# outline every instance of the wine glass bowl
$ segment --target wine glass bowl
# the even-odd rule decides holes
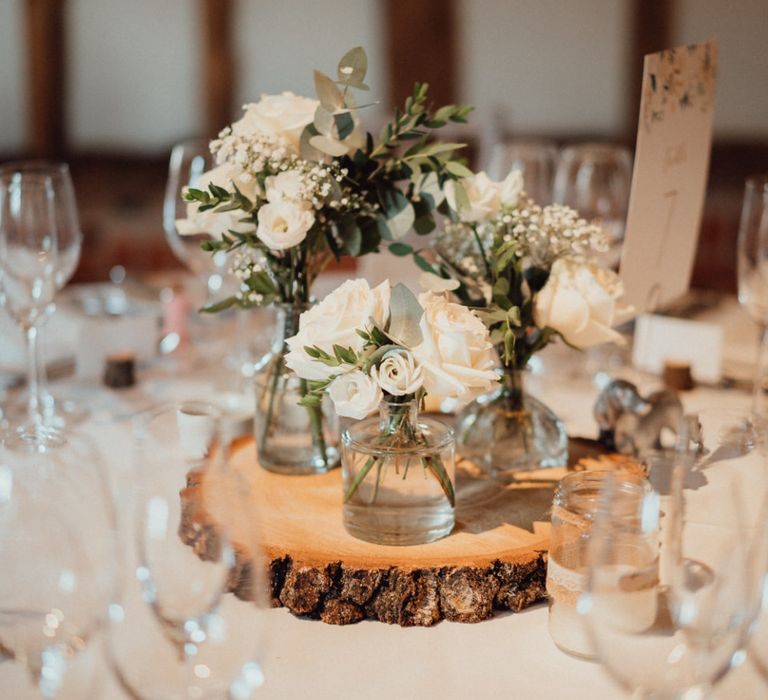
[[[39,447],[54,446],[63,442],[64,434],[51,427],[52,400],[45,388],[38,347],[39,328],[52,310],[55,296],[73,273],[79,258],[82,238],[74,192],[68,168],[65,164],[28,161],[4,165],[0,169],[0,280],[3,303],[24,334],[27,342],[29,396],[26,422],[19,427],[20,439],[36,442]]]
[[[739,228],[738,251],[738,266],[739,300],[754,321],[762,325],[768,324],[768,176],[755,176],[747,179]]]
[[[525,192],[537,203],[543,206],[552,202],[554,178],[559,156],[558,150],[554,142],[539,140],[508,140],[495,144],[492,149],[488,165],[488,176],[494,180],[503,180],[512,169],[522,171]]]
[[[176,223],[187,218],[190,205],[183,196],[187,188],[203,187],[202,176],[213,167],[214,162],[207,142],[202,140],[192,140],[175,145],[171,153],[163,209],[163,226],[167,242],[178,259],[199,279],[204,283],[209,297],[221,289],[227,269],[227,257],[225,253],[210,254],[200,247],[202,242],[211,238],[212,232],[208,231],[180,234]]]
[[[567,205],[577,210],[581,216],[600,225],[608,237],[610,248],[606,261],[613,266],[618,265],[628,209],[632,170],[632,156],[628,149],[620,145],[597,143],[575,144],[563,149],[555,176],[554,187],[554,199],[556,203]]]
[[[768,417],[765,392],[768,378],[768,176],[756,176],[747,179],[739,228],[737,248],[738,294],[739,301],[759,328],[759,337],[753,389],[753,411],[764,418]]]

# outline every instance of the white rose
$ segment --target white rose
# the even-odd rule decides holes
[[[328,366],[308,356],[303,348],[317,346],[332,355],[334,344],[359,352],[363,349],[365,342],[356,331],[370,328],[371,320],[381,327],[385,326],[389,312],[390,286],[387,280],[372,290],[366,280],[357,279],[346,281],[319,303],[303,313],[300,318],[298,334],[286,340],[289,350],[285,363],[302,378],[312,380],[325,380],[338,373],[340,368]]]
[[[553,264],[548,281],[536,296],[534,308],[534,320],[540,328],[548,327],[560,333],[567,342],[577,347],[583,348],[605,342],[623,342],[622,336],[611,328],[616,311],[616,299],[622,294],[617,275],[613,271],[601,268],[595,265],[562,257]]]
[[[316,100],[294,95],[291,91],[276,95],[262,95],[259,102],[246,105],[244,116],[232,125],[232,130],[235,135],[244,136],[260,133],[284,138],[294,152],[298,153],[301,134],[305,127],[312,122],[319,102]]]
[[[212,210],[200,212],[198,208],[199,204],[193,202],[187,205],[187,218],[175,220],[176,228],[180,235],[196,235],[204,233],[214,236],[218,236],[230,230],[241,232],[252,230],[252,224],[239,221],[247,216],[243,211],[216,212]],[[253,200],[257,195],[257,181],[246,174],[234,164],[224,163],[202,174],[194,185],[194,189],[207,190],[209,185],[214,184],[234,193],[233,182],[243,194]]]
[[[265,183],[266,197],[269,202],[273,203],[287,200],[295,203],[300,202],[302,189],[304,186],[304,178],[298,171],[292,170],[287,170],[275,176],[266,177]]]
[[[456,193],[457,183],[453,181],[448,181],[445,186],[445,196],[451,209],[457,213],[461,221],[468,223],[473,223],[495,219],[499,215],[503,207],[514,208],[517,204],[519,195],[523,188],[522,172],[513,169],[508,175],[503,182],[493,182],[483,171],[462,179],[458,182],[464,189],[467,195],[468,205],[460,205]]]
[[[417,363],[412,353],[404,349],[388,351],[378,366],[371,369],[371,377],[376,381],[383,391],[394,396],[402,396],[413,394],[420,389],[423,383],[423,373],[421,368]]]
[[[502,205],[507,208],[515,208],[518,203],[519,196],[523,189],[524,185],[522,171],[518,170],[511,170],[505,179],[500,185],[500,197]]]
[[[363,419],[377,408],[382,399],[382,391],[374,380],[359,370],[353,370],[334,379],[328,387],[328,394],[333,402],[336,413],[340,416],[356,419]]]
[[[419,296],[419,301],[424,310],[420,325],[424,341],[411,351],[423,370],[423,386],[430,395],[440,399],[456,397],[470,398],[489,389],[498,378],[493,370],[495,363],[492,346],[487,329],[480,319],[464,306],[449,301],[443,296],[425,292]]]
[[[272,250],[285,250],[295,246],[302,242],[315,221],[314,213],[305,207],[285,201],[280,201],[272,203],[264,204],[258,211],[258,223],[256,236]]]
[[[481,171],[473,176],[461,179],[460,184],[466,193],[468,201],[468,206],[459,204],[456,194],[457,182],[451,181],[446,182],[446,198],[452,210],[456,212],[461,220],[469,223],[483,221],[495,218],[501,210],[500,185],[490,180],[485,172]]]

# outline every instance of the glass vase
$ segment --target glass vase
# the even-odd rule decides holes
[[[354,424],[342,434],[342,462],[344,495],[343,522],[348,532],[356,538],[382,545],[412,545],[428,543],[448,535],[454,526],[454,482],[455,442],[452,429],[437,420],[419,417],[417,400],[409,399],[404,401],[385,401],[381,403],[379,417],[371,417]]]
[[[307,304],[277,304],[276,333],[273,344],[272,357],[265,370],[255,378],[256,401],[254,424],[258,461],[263,468],[280,474],[302,475],[323,473],[338,465],[340,461],[338,420],[328,399],[324,398],[321,406],[305,407],[299,403],[308,390],[306,380],[301,379],[284,364],[287,347],[284,341],[297,333],[300,313],[307,308]]]
[[[526,471],[549,467],[566,466],[568,458],[568,441],[564,424],[548,407],[525,392],[522,370],[505,368],[500,384],[495,390],[480,396],[461,411],[457,423],[457,445],[460,456],[474,463],[477,468],[494,477],[502,477],[521,471]]]

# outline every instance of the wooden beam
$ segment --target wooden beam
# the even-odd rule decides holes
[[[391,106],[400,105],[412,91],[414,82],[428,82],[431,100],[436,104],[454,103],[457,98],[457,68],[458,44],[455,0],[386,0],[384,4],[385,45],[388,56],[389,80],[389,101]]]
[[[201,0],[202,24],[203,35],[202,40],[203,110],[205,117],[204,127],[207,136],[214,136],[231,121],[234,101],[234,62],[232,48],[232,27],[233,5],[231,0]]]
[[[65,0],[28,0],[24,3],[27,43],[27,141],[30,154],[39,157],[59,157],[66,149],[65,130],[65,35],[64,24]]]
[[[634,143],[636,136],[641,95],[644,55],[671,47],[675,0],[632,0],[628,69],[629,73],[627,104],[625,115],[625,132],[630,142]]]

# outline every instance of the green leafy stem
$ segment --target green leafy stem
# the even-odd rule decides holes
[[[427,443],[418,426],[411,421],[409,416],[410,408],[408,403],[403,403],[401,408],[392,407],[390,416],[380,435],[375,441],[376,447],[397,449],[420,448],[427,447]],[[352,480],[345,492],[343,500],[345,504],[351,499],[370,472],[376,467],[376,479],[370,502],[375,503],[378,493],[387,457],[383,455],[371,455]],[[439,454],[435,453],[420,456],[420,462],[425,472],[431,473],[440,485],[451,506],[455,506],[455,491],[451,479]],[[406,462],[402,470],[402,480],[406,479],[409,471],[411,456],[406,456]],[[399,474],[399,461],[395,461],[396,474]]]

